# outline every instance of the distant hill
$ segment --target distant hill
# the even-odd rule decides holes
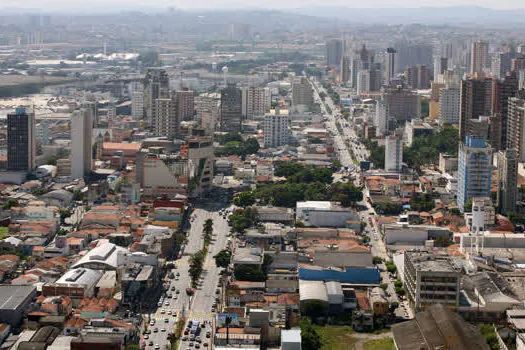
[[[416,23],[434,25],[472,25],[476,24],[480,25],[517,26],[515,25],[525,26],[525,9],[502,10],[498,10],[476,6],[438,7],[406,8],[397,7],[395,8],[360,8],[338,7],[329,7],[317,6],[311,7],[288,10],[289,12],[306,15],[343,19],[350,22],[366,24],[411,24]]]

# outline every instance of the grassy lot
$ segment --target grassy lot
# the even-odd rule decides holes
[[[384,338],[386,339],[371,340],[364,343],[363,346],[364,350],[394,350],[396,349],[392,338]]]
[[[8,227],[0,227],[0,239],[4,239],[5,237],[6,235],[7,237],[8,231]]]
[[[322,341],[322,346],[321,350],[344,350],[353,349],[355,343],[359,340],[351,335],[355,334],[355,332],[351,327],[347,326],[314,326]]]

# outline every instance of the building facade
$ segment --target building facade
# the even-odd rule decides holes
[[[256,116],[262,116],[270,110],[271,106],[271,93],[269,88],[253,87],[242,88],[242,112],[244,119],[252,119]]]
[[[152,123],[154,104],[156,99],[169,99],[169,78],[168,74],[165,70],[156,68],[150,68],[147,72],[143,82],[144,90],[143,107],[144,105],[144,115],[148,123]]]
[[[92,143],[93,113],[91,109],[87,108],[85,108],[74,111],[71,116],[71,149],[72,179],[82,179],[92,171],[92,155],[93,154]]]
[[[242,118],[242,94],[240,89],[235,86],[235,84],[228,84],[227,87],[221,90],[221,132],[228,132],[237,133],[241,132]]]
[[[264,121],[264,144],[265,148],[273,148],[286,145],[288,144],[289,131],[288,130],[288,111],[281,111],[277,109],[272,112],[274,113],[266,113]]]
[[[25,108],[17,108],[15,112],[7,115],[7,164],[8,170],[26,172],[33,170],[36,166],[35,160],[36,154],[36,143],[35,130],[36,126],[34,113],[28,113]]]
[[[488,46],[489,46],[487,42],[480,40],[472,41],[470,47],[471,47],[470,52],[470,73],[473,74],[477,73],[480,74],[484,73],[484,70],[489,67],[489,61]]]
[[[385,143],[385,171],[401,171],[402,166],[403,143],[401,138],[394,135],[386,136]]]
[[[474,75],[461,82],[460,95],[460,142],[464,142],[466,136],[470,135],[470,130],[468,130],[468,120],[477,119],[481,116],[487,116],[491,115],[492,103],[492,78],[481,75]]]
[[[517,152],[513,149],[503,151],[499,151],[497,154],[498,180],[498,185],[497,200],[500,213],[505,215],[509,212],[514,212],[516,211],[518,174],[518,163]]]

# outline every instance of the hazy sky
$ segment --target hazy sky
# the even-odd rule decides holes
[[[258,8],[293,8],[313,6],[325,6],[370,7],[416,7],[429,6],[433,7],[440,6],[475,5],[492,8],[505,9],[524,8],[525,4],[520,0],[479,0],[475,1],[469,0],[442,0],[438,3],[434,0],[370,0],[366,1],[350,0],[268,0],[264,1],[256,0],[223,0],[219,1],[213,0],[156,0],[152,1],[142,0],[27,0],[23,1],[17,0],[0,0],[0,8],[38,8],[43,10],[50,9],[73,9],[78,8],[87,9],[91,8],[99,10],[110,7],[111,8],[133,9],[140,8],[163,8],[171,6],[179,8],[243,8],[247,7]]]

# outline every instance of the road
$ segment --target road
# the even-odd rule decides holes
[[[320,103],[322,112],[327,118],[326,126],[333,136],[339,159],[344,166],[355,164],[368,159],[368,152],[362,143],[361,145],[351,124],[346,121],[340,112],[339,107],[335,106],[332,100],[326,91],[320,83],[314,80],[310,80],[313,87],[315,101]],[[370,239],[370,247],[372,255],[381,257],[384,261],[391,260],[388,255],[386,246],[382,238],[377,220],[379,217],[370,203],[368,190],[364,186],[363,191],[363,196],[364,200],[358,204],[367,208],[360,212],[361,219],[366,222],[365,233]],[[389,296],[390,302],[400,302],[400,307],[396,310],[396,314],[400,317],[413,318],[413,313],[410,309],[408,303],[402,301],[397,297],[394,284],[395,280],[386,270],[385,264],[381,264],[381,283],[386,283],[387,287],[386,291]],[[355,177],[355,185],[361,186],[361,175],[358,166],[350,167]],[[321,101],[319,94],[322,92],[327,95],[323,101]],[[338,122],[341,126],[342,132],[336,127]],[[346,140],[352,149],[350,151],[344,140]],[[331,113],[327,110],[326,106],[328,106]]]

